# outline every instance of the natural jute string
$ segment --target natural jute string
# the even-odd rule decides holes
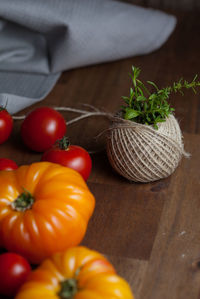
[[[174,116],[170,115],[165,122],[159,124],[159,129],[157,130],[150,126],[136,123],[131,121],[117,119],[113,121],[107,135],[107,154],[112,167],[121,175],[131,181],[140,182],[149,182],[158,180],[167,177],[174,172],[180,161],[183,155],[187,157],[190,155],[185,153],[183,144],[181,131],[178,123]]]
[[[111,165],[119,174],[131,181],[138,182],[149,182],[158,180],[167,177],[172,174],[178,165],[182,157],[182,156],[189,157],[189,155],[184,150],[181,131],[178,123],[174,116],[170,115],[165,122],[158,124],[158,131],[151,126],[141,124],[126,120],[109,113],[103,112],[92,106],[88,105],[93,111],[80,110],[68,107],[54,107],[55,110],[73,112],[77,113],[82,115],[67,122],[67,125],[77,122],[82,119],[94,116],[104,116],[111,120],[111,126],[102,133],[106,133],[106,145],[107,155]],[[13,119],[24,119],[26,116],[18,116]]]

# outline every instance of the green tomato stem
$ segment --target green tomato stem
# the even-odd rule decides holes
[[[73,299],[78,290],[77,284],[77,280],[72,278],[70,279],[65,280],[60,283],[61,287],[60,292],[59,290],[58,296],[62,299]]]
[[[23,212],[29,209],[31,209],[32,206],[34,202],[34,198],[31,194],[31,193],[25,190],[25,191],[18,196],[17,199],[16,199],[12,202],[11,206],[13,209],[14,210],[18,211]]]
[[[66,137],[64,136],[63,138],[57,141],[58,145],[61,150],[67,150],[69,148],[70,144],[68,137]]]

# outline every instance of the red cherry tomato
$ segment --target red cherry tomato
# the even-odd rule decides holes
[[[83,148],[79,146],[73,145],[69,145],[68,139],[65,136],[63,139],[59,140],[59,142],[49,150],[44,153],[41,159],[43,161],[47,161],[59,164],[73,169],[79,172],[85,180],[87,180],[90,174],[92,166],[92,163],[91,158],[88,152]]]
[[[13,160],[5,158],[0,158],[0,170],[13,170],[18,168],[18,166]]]
[[[0,294],[8,296],[14,296],[18,290],[20,286],[24,283],[27,277],[27,276],[31,270],[31,268],[29,264],[26,260],[26,259],[19,255],[14,253],[4,253],[0,255]]]
[[[7,140],[11,133],[13,126],[13,120],[11,116],[7,111],[5,108],[0,107],[0,144],[4,143]]]
[[[39,152],[43,152],[51,147],[56,141],[64,136],[66,132],[66,124],[65,120],[61,114],[52,108],[48,107],[39,107],[34,110],[30,113],[27,116],[23,122],[21,128],[21,135],[22,139],[26,146],[32,150]]]

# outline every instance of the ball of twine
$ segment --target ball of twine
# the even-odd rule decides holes
[[[160,123],[157,130],[150,126],[137,123],[116,117],[108,131],[107,138],[107,152],[108,158],[113,168],[121,175],[131,181],[138,182],[150,182],[165,178],[172,174],[178,165],[183,155],[188,156],[188,155],[184,150],[181,131],[178,123],[176,119],[172,114],[166,120],[166,122]]]

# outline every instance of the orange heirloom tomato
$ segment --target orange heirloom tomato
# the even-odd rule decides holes
[[[46,260],[34,271],[29,275],[27,280],[23,286],[20,289],[15,299],[96,299],[135,299],[127,282],[117,275],[112,265],[108,262],[104,256],[97,252],[84,247],[77,247],[71,248],[64,252],[54,254],[53,256]]]
[[[9,251],[20,254],[26,258],[32,263],[39,263],[45,258],[56,252],[65,250],[69,247],[78,245],[81,241],[86,231],[88,222],[93,212],[95,201],[85,182],[79,173],[72,169],[49,162],[40,162],[29,165],[20,167],[16,170],[10,171],[0,171],[0,239],[1,245]]]

